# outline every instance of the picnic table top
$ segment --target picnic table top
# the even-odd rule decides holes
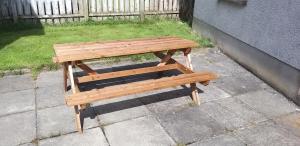
[[[123,56],[128,55],[148,53],[153,52],[157,52],[169,50],[175,50],[187,48],[193,48],[199,46],[196,42],[189,40],[177,37],[160,37],[156,38],[144,38],[140,39],[120,40],[115,41],[93,42],[76,43],[58,44],[54,44],[55,57],[52,58],[55,63],[62,63],[70,61],[74,61],[94,59],[108,57]]]

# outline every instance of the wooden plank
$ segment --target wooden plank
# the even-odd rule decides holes
[[[101,12],[106,13],[110,12],[108,10],[108,0],[102,0],[103,11]],[[108,17],[103,17],[103,20],[106,20],[107,18]]]
[[[99,14],[103,13],[103,5],[102,0],[97,0],[96,3],[97,7],[96,5],[97,9],[97,14]],[[102,20],[102,17],[98,17],[97,15],[97,20],[100,21]],[[90,13],[90,15],[91,15],[91,14]]]
[[[84,19],[87,20],[89,19],[89,0],[83,0],[83,8],[82,6],[83,10]]]
[[[103,10],[102,5],[102,0],[96,0],[96,3],[97,13],[102,13]]]
[[[159,0],[154,0],[154,11],[158,11],[159,9]]]
[[[116,13],[111,12],[107,13],[100,13],[100,14],[98,13],[90,14],[91,17],[97,17],[95,16],[102,17],[108,17],[121,16],[125,17],[126,16],[140,16],[140,13],[138,12],[123,12],[125,13],[120,12]],[[166,15],[170,14],[174,15],[178,15],[180,13],[177,11],[164,11],[162,12],[145,12],[144,15]],[[72,16],[73,15],[69,16],[72,17]]]
[[[173,0],[167,0],[169,1],[168,6],[168,11],[172,11],[173,5]],[[171,18],[172,18],[172,14],[168,15],[167,16]]]
[[[130,3],[130,7],[129,11],[130,13],[134,13],[135,9],[135,0],[131,0],[129,1]],[[134,19],[136,17],[132,16],[131,15],[130,19]]]
[[[113,5],[114,3],[113,8],[114,6],[113,11],[114,13],[118,13],[119,11],[119,0],[113,0]]]
[[[125,2],[125,13],[130,13],[130,2],[131,1],[127,0]],[[129,16],[125,16],[125,19],[130,19],[130,17]]]
[[[37,3],[38,0],[30,0],[31,14],[33,16],[37,15],[38,14]]]
[[[197,82],[202,81],[212,80],[216,78],[216,77],[213,73],[207,72],[201,72],[203,73],[184,74],[176,76],[163,78],[154,80],[149,80],[131,83],[122,85],[118,85],[109,87],[106,87],[101,89],[97,89],[76,94],[74,94],[65,98],[66,100],[67,105],[73,106],[74,105],[90,103],[95,101],[112,98],[123,96],[140,93],[149,91],[156,90],[188,84]]]
[[[18,17],[19,16],[20,16],[24,15],[23,6],[23,2],[24,1],[20,0],[16,2],[17,6]]]
[[[68,55],[61,55],[53,58],[56,63],[60,62],[60,63],[69,61],[73,61],[90,59],[101,58],[119,56],[123,56],[127,55],[140,54],[154,52],[170,50],[175,50],[184,48],[192,46],[192,44],[188,43],[186,44],[178,44],[168,45],[166,44],[158,46],[150,46],[132,47],[116,48],[112,48],[110,49],[115,51],[111,52],[106,50],[107,49],[101,50],[93,50],[82,52],[81,54],[79,53]]]
[[[134,75],[149,73],[164,71],[169,70],[177,69],[177,64],[168,64],[170,65],[160,66],[149,67],[134,69],[122,71],[119,71],[115,72],[105,73],[94,75],[85,76],[81,77],[78,77],[78,83],[85,83],[87,82],[100,80],[116,78],[129,76]]]
[[[125,6],[126,0],[120,0],[119,4],[120,2],[120,10],[119,14],[123,14],[118,16],[120,16],[119,19],[124,20],[126,19],[125,15],[126,17],[125,12]]]
[[[168,10],[168,4],[169,0],[164,0],[163,9],[164,11]]]
[[[75,50],[80,49],[78,50],[93,48],[94,50],[94,47],[101,48],[116,46],[122,46],[135,45],[133,46],[142,45],[146,45],[164,43],[168,43],[172,42],[175,43],[179,42],[182,43],[182,41],[187,42],[191,42],[193,41],[183,39],[176,37],[160,37],[158,38],[147,38],[131,39],[125,40],[107,41],[90,42],[76,43],[59,44],[55,44],[54,47],[55,51],[68,50]]]
[[[73,17],[71,18],[76,18],[85,17],[80,14],[72,14],[70,15],[51,15],[37,16],[19,16],[19,18],[28,19],[37,18],[41,19],[53,19],[64,18],[68,18]],[[49,20],[49,24],[50,23],[52,22]]]
[[[159,0],[159,11],[164,11],[164,0]]]
[[[172,50],[174,46],[179,49],[179,46],[194,45],[196,45],[192,42],[182,41],[175,41],[169,40],[171,41],[155,42],[141,42],[138,44],[131,44],[125,43],[117,45],[113,43],[109,44],[87,45],[76,48],[56,49],[55,50],[57,56],[69,55],[73,55],[92,52],[97,53],[102,53],[103,51],[112,50],[111,52],[107,52],[104,54],[111,53],[112,53],[120,51],[125,51],[124,53],[137,50],[142,52],[141,48],[142,49],[147,49],[145,48],[151,49],[152,47],[155,51],[155,48],[166,48],[162,50]],[[179,43],[177,44],[171,44],[169,45],[165,43],[167,43]],[[145,50],[145,51],[149,52],[146,50]],[[130,50],[125,50],[128,49]],[[83,51],[85,52],[80,52]]]
[[[11,1],[10,5],[12,10],[12,15],[14,23],[17,23],[18,19],[17,7],[16,2],[17,1]]]
[[[149,15],[159,15],[164,16],[172,14],[179,14],[179,11],[165,11],[159,12],[155,11],[153,12],[147,12],[144,14]]]
[[[68,15],[72,15],[72,0],[65,0],[66,6],[66,14]],[[66,21],[71,22],[74,20],[72,18],[68,18],[67,20],[66,18]]]
[[[79,133],[83,133],[83,126],[81,120],[82,122],[82,119],[80,111],[80,107],[77,105],[74,106],[75,114],[75,118],[77,130]]]
[[[173,54],[174,54],[176,50],[171,50],[173,51],[168,51],[167,54],[168,55],[166,55],[162,58],[160,62],[157,66],[163,66],[167,64],[171,58]]]
[[[173,0],[173,6],[172,11],[180,11],[176,8],[178,8],[178,0]],[[172,17],[177,19],[178,18],[178,14],[173,14],[174,17]]]
[[[52,0],[52,7],[53,15],[59,15],[59,2],[56,0]],[[56,25],[57,24],[60,22],[59,19],[53,19],[53,21]]]
[[[150,10],[148,11],[155,11],[155,0],[150,0],[150,5],[149,3]]]
[[[58,0],[59,10],[59,15],[65,15],[66,13],[65,4],[65,0]],[[58,20],[60,20],[60,23],[64,23],[66,21],[64,20],[66,19],[62,18]]]
[[[77,91],[75,86],[75,82],[73,74],[73,68],[71,64],[68,65],[69,76],[71,87],[72,92],[74,95]]]
[[[38,2],[37,6],[38,4],[38,13],[37,17],[40,16],[44,16],[46,14],[45,7],[45,1],[43,0],[39,0],[36,2]],[[44,19],[39,20],[43,23],[47,21]]]
[[[45,4],[44,2],[45,6],[45,11],[47,16],[51,16],[52,14],[52,10],[51,1],[49,0],[45,0]],[[50,24],[54,24],[53,23],[52,19],[47,19],[46,22]]]
[[[67,90],[67,86],[68,72],[68,67],[67,63],[63,63],[62,67],[63,65],[63,77],[64,89],[65,93]]]
[[[177,11],[178,9],[178,0],[173,0],[173,7],[172,11]]]
[[[195,73],[193,71],[181,64],[177,62],[176,63],[177,67],[179,71],[186,74],[193,73]]]
[[[89,75],[93,75],[97,74],[97,72],[93,70],[89,67],[80,61],[76,61],[75,65],[76,63],[76,67],[77,66],[84,71]]]
[[[89,2],[90,6],[90,14],[89,15],[92,13],[93,14],[97,12],[96,1],[97,0],[90,0],[90,4]],[[97,18],[95,17],[90,18],[93,20],[97,20]]]
[[[140,17],[141,21],[144,21],[145,17],[145,0],[140,0],[139,3],[139,7]]]
[[[24,12],[24,15],[27,16],[31,16],[31,9],[30,0],[23,0],[23,6],[24,10],[23,8]],[[23,20],[26,22],[32,22],[32,20]]]
[[[114,1],[112,0],[108,0],[108,10],[109,12],[113,12],[114,8],[113,9],[114,3]]]
[[[81,134],[83,130],[82,119],[80,111],[80,104],[76,105],[74,105],[75,113],[75,118],[77,129]],[[74,80],[73,72],[73,68],[71,64],[69,64],[68,67],[69,74],[69,78],[71,83],[71,87],[73,94],[79,93],[79,90],[77,85]]]
[[[185,74],[190,74],[195,72],[189,68],[178,62],[172,58],[170,58],[168,62],[170,64],[175,64],[177,65],[177,69],[181,72]],[[161,59],[165,58],[167,56],[165,55],[164,54],[160,52],[158,52],[154,53],[154,54]],[[210,83],[206,81],[204,82],[199,82],[203,85],[205,85],[205,86],[209,84]]]
[[[138,38],[118,40],[109,40],[97,41],[87,42],[71,43],[55,44],[53,45],[55,46],[53,46],[55,50],[57,50],[63,48],[71,48],[75,47],[79,45],[91,45],[96,43],[100,44],[115,43],[123,43],[125,42],[136,43],[140,41],[150,41],[166,39],[173,39],[175,38],[180,39],[179,37],[173,36],[164,36],[160,37]]]
[[[24,11],[25,13],[24,14],[28,16],[32,15],[31,14],[31,9],[30,0],[23,0]]]
[[[31,16],[32,16],[36,17],[38,14],[38,0],[31,0],[30,4],[31,6]],[[34,19],[33,20],[34,23],[38,23],[40,21],[36,18]]]
[[[150,0],[144,0],[144,6],[145,12],[148,12],[150,10],[150,6],[149,3],[150,5]]]
[[[192,92],[192,97],[194,102],[198,105],[200,105],[200,99],[197,88],[195,83],[191,83],[190,85]],[[184,54],[186,61],[186,66],[191,70],[193,70],[191,59],[191,56],[190,55],[191,49],[189,48],[185,50]],[[203,81],[205,82],[209,81],[208,79],[207,81]]]
[[[9,8],[9,4],[8,0],[4,0],[2,3],[2,12],[3,16],[8,18],[11,19]]]
[[[139,0],[135,0],[135,12],[139,12],[140,6],[139,4]]]
[[[170,64],[175,64],[177,65],[177,69],[183,73],[187,74],[191,73],[195,73],[193,71],[183,65],[172,58],[170,58],[168,62]],[[164,53],[158,52],[153,53],[159,58],[162,59],[166,57],[166,55],[162,54]]]
[[[61,48],[57,44],[54,48],[57,56],[54,59],[55,62],[59,62],[72,61],[88,59],[107,57],[120,56],[125,55],[138,54],[168,50],[174,50],[191,47],[195,47],[199,45],[198,44],[192,41],[181,39],[175,41],[171,40],[172,41],[167,41],[157,42],[154,40],[148,39],[150,40],[140,42],[139,44],[135,43],[126,42],[126,41],[122,42],[123,44],[116,45],[120,42],[107,43],[105,44],[98,43],[100,44],[91,44],[87,43],[84,45],[77,45],[77,49],[76,47],[71,45],[73,47],[69,48],[67,47],[69,46],[62,45]],[[114,50],[112,51],[106,51],[108,50]]]
[[[78,0],[73,0],[72,2],[72,6],[73,14],[79,14],[79,9],[78,7],[79,3],[78,5]],[[73,21],[80,21],[80,19],[78,18],[73,18]]]

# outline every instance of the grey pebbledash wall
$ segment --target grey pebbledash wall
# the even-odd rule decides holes
[[[224,52],[259,76],[271,85],[299,104],[300,104],[300,19],[300,0],[248,0],[247,5],[242,5],[226,0],[195,0],[194,12],[193,29],[202,35],[213,39]]]

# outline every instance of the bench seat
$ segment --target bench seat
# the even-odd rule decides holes
[[[180,85],[184,85],[193,83],[209,81],[217,78],[215,74],[210,72],[199,72],[201,73],[180,74],[182,75],[161,78],[159,79],[154,79],[136,82],[126,84],[118,85],[107,87],[100,89],[96,89],[89,91],[81,92],[73,94],[69,96],[66,96],[66,104],[70,106],[79,105],[90,103],[96,101],[123,96],[140,93],[149,91],[162,89],[171,87],[175,87]]]

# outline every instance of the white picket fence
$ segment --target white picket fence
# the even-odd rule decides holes
[[[107,19],[126,19],[139,18],[143,19],[148,16],[153,15],[157,15],[167,17],[178,18],[179,10],[179,0],[0,0],[0,21],[13,21],[15,22],[24,20],[27,21],[39,21],[49,23],[60,23],[68,21],[80,21],[90,19],[97,20],[101,21]]]

